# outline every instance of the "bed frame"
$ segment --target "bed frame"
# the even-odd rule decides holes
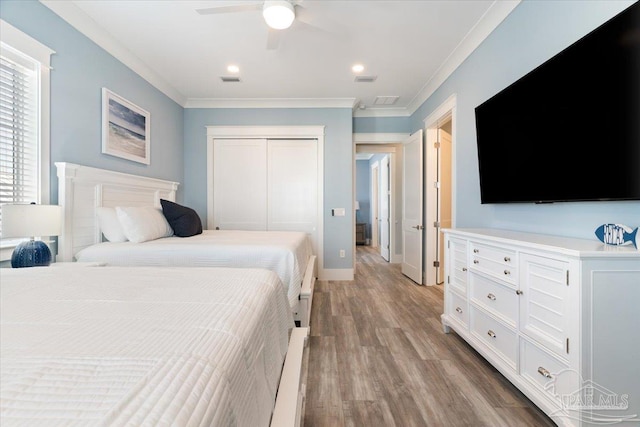
[[[95,211],[97,207],[136,206],[151,206],[160,207],[160,199],[175,201],[179,183],[170,181],[122,173],[63,162],[57,162],[58,190],[59,205],[63,207],[62,233],[59,237],[57,261],[68,262],[74,261],[75,254],[86,247],[102,242],[102,234],[96,218]],[[301,422],[305,388],[302,382],[302,358],[308,335],[311,305],[316,276],[316,256],[311,256],[307,263],[298,306],[294,317],[301,327],[294,328],[291,333],[287,355],[284,364],[271,423],[271,427],[288,427],[299,426]]]

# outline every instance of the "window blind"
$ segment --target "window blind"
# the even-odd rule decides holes
[[[39,63],[29,58],[16,55],[4,49],[0,58],[0,205],[8,203],[23,203],[38,202],[39,172],[39,108],[38,104],[39,96]],[[0,237],[2,233],[2,221],[0,212]]]

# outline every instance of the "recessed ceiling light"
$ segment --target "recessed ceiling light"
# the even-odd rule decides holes
[[[355,73],[359,73],[363,71],[364,71],[364,66],[361,64],[356,64],[352,66],[352,71]]]
[[[238,73],[239,71],[239,67],[236,65],[230,65],[227,67],[227,71],[231,73]]]

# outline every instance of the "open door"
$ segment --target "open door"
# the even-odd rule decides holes
[[[371,211],[371,246],[375,248],[379,247],[379,231],[380,227],[379,220],[379,206],[378,202],[379,194],[379,163],[376,162],[371,168],[371,201],[370,205]]]
[[[402,273],[417,283],[422,284],[423,236],[423,131],[419,130],[408,138],[403,145],[403,163],[402,180],[403,184],[402,205],[402,228],[403,256],[401,269]]]
[[[379,194],[380,212],[380,255],[388,262],[390,259],[390,195],[389,186],[390,182],[389,177],[389,157],[388,155],[380,160],[380,189]]]

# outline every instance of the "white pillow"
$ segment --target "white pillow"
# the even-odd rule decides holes
[[[115,208],[105,207],[96,207],[96,214],[98,221],[99,227],[105,238],[111,242],[123,242],[127,241],[127,237],[125,235],[122,227],[117,216]]]
[[[156,239],[173,235],[173,231],[161,211],[154,207],[149,206],[145,207],[115,207],[118,219],[128,240],[138,243]]]

